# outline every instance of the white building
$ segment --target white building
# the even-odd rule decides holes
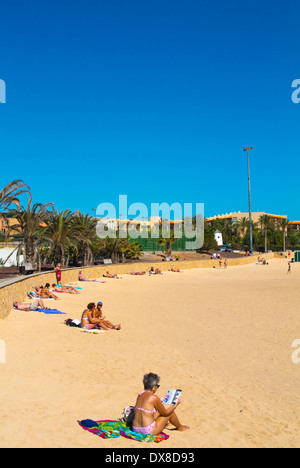
[[[222,246],[223,244],[223,240],[222,233],[218,230],[216,230],[214,234],[215,239],[218,245],[218,246]]]

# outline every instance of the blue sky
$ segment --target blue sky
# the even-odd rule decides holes
[[[252,210],[287,215],[290,220],[300,220],[298,182],[300,170],[299,143],[300,105],[292,102],[292,81],[300,78],[299,43],[299,26],[300,4],[295,1],[249,1],[151,0],[128,0],[19,1],[12,0],[0,2],[0,78],[6,82],[6,104],[0,104],[0,188],[13,179],[20,178],[31,187],[34,202],[53,202],[59,210],[68,208],[90,214],[102,202],[118,203],[119,194],[127,194],[129,203],[205,203],[205,216],[248,210],[247,162],[243,147],[251,146]]]

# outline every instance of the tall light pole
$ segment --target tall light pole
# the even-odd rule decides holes
[[[249,202],[249,217],[250,237],[250,253],[254,252],[253,251],[253,241],[252,222],[251,203],[251,194],[250,175],[250,168],[249,155],[249,151],[253,149],[253,147],[246,147],[245,146],[244,151],[247,151],[248,172],[248,182]]]

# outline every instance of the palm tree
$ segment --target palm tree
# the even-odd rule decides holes
[[[286,248],[285,237],[286,239],[286,232],[288,225],[289,222],[287,218],[282,218],[279,223],[280,228],[282,229],[283,235],[283,252],[285,252]]]
[[[93,241],[97,238],[96,229],[97,220],[91,216],[80,213],[76,213],[73,219],[73,229],[75,234],[76,232],[76,237],[83,256],[83,265],[85,266],[92,263],[93,257],[92,245]]]
[[[32,201],[30,197],[25,208],[21,206],[10,210],[4,215],[5,218],[9,217],[14,219],[18,222],[9,226],[9,234],[12,232],[22,234],[22,240],[18,252],[18,259],[22,249],[24,250],[24,261],[30,263],[35,267],[39,256],[38,242],[41,238],[42,231],[45,226],[45,222],[49,215],[49,208],[54,205],[51,203],[44,204],[37,203],[32,206]]]
[[[14,205],[19,206],[19,201],[18,197],[22,194],[26,194],[25,193],[30,195],[30,190],[28,186],[24,184],[21,180],[14,180],[8,184],[1,190],[0,191],[0,209],[3,211],[7,209],[11,204],[16,204]]]
[[[264,214],[266,215],[261,215],[259,218],[259,222],[261,225],[261,230],[264,231],[265,239],[265,253],[267,253],[268,248],[267,244],[267,240],[268,230],[272,229],[274,227],[271,219],[268,215]]]
[[[58,212],[56,208],[51,215],[43,232],[43,238],[51,244],[50,248],[49,255],[54,251],[54,263],[56,264],[60,263],[64,266],[64,260],[65,252],[68,246],[73,246],[77,248],[78,238],[78,232],[74,226],[73,217],[73,213],[69,210]]]
[[[247,217],[243,217],[236,223],[238,232],[241,234],[241,235],[243,239],[247,231],[247,228],[249,228],[249,219]]]
[[[158,242],[159,245],[163,246],[163,249],[166,253],[167,257],[171,256],[173,243],[174,244],[177,240],[177,238],[175,238],[173,233],[169,236],[171,237],[163,238],[159,238],[157,242]]]

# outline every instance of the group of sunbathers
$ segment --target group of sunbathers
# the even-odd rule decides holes
[[[57,284],[53,283],[51,289],[50,288],[50,284],[46,282],[45,286],[34,286],[33,291],[30,291],[27,295],[31,298],[50,299],[59,300],[58,296],[54,293],[78,294],[80,294],[78,290],[75,288],[71,286],[61,286]]]
[[[79,271],[78,277],[78,281],[91,282],[95,282],[98,280],[94,279],[88,279],[83,276],[82,271]],[[115,274],[110,274],[108,270],[105,275],[104,273],[103,276],[103,277],[107,278],[111,278],[120,279],[120,277],[118,277],[117,273]]]
[[[152,275],[163,274],[161,270],[158,268],[151,267],[148,273],[150,275]],[[146,275],[146,272],[144,271],[141,271],[137,272],[130,272],[129,275]],[[172,268],[168,271],[175,272],[183,272],[179,270],[181,269],[176,269]]]

